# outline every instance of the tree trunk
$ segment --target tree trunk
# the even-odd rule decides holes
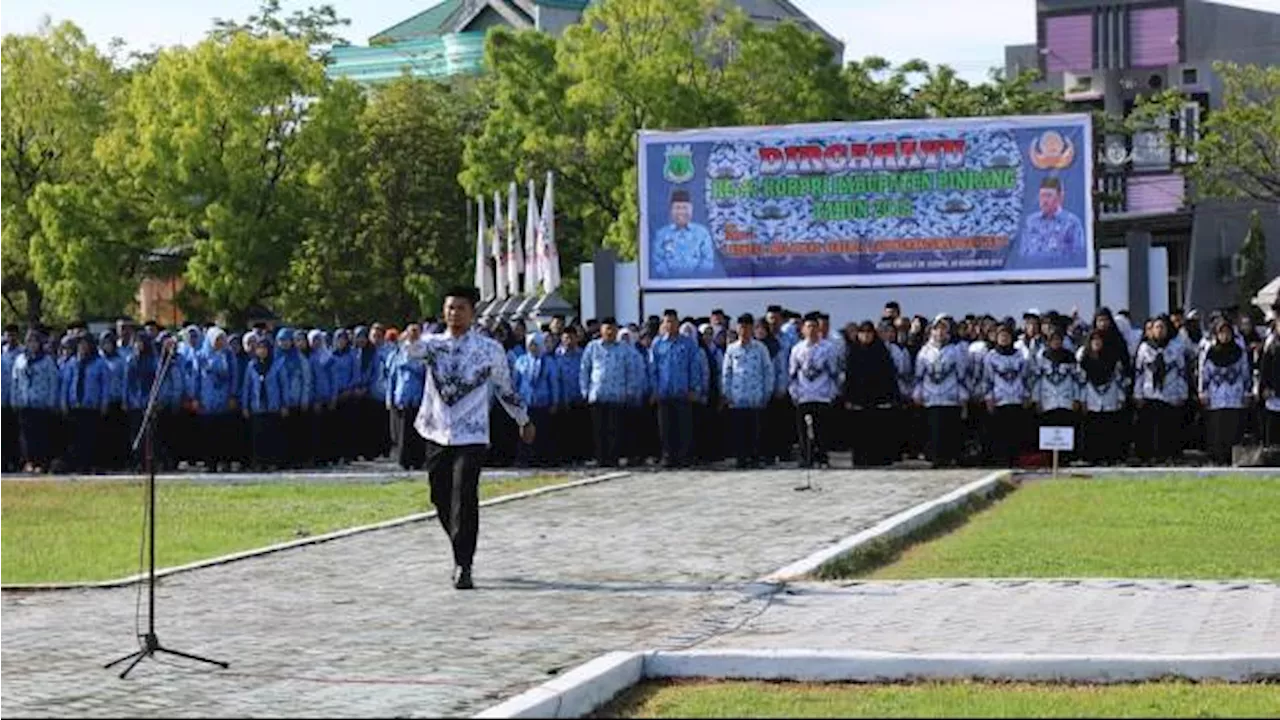
[[[29,327],[34,327],[41,322],[43,311],[43,293],[34,281],[28,281],[23,289],[26,297],[27,321]]]

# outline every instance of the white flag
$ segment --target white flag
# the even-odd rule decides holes
[[[496,190],[493,195],[494,207],[494,225],[492,235],[492,254],[495,259],[497,268],[496,273],[496,299],[501,300],[508,299],[508,287],[506,255],[503,245],[503,222],[500,195]]]
[[[483,197],[477,198],[479,214],[475,256],[476,265],[474,282],[482,300],[488,301],[494,298],[495,291],[493,277],[488,267],[489,249],[487,244],[489,240],[485,217],[485,202]]]
[[[538,244],[539,272],[545,293],[550,294],[559,287],[561,280],[558,252],[556,246],[554,220],[554,175],[552,171],[548,171],[539,225],[540,235]]]
[[[507,213],[505,229],[507,245],[507,265],[509,294],[513,296],[521,296],[521,273],[525,271],[525,263],[521,239],[517,232],[518,197],[517,184],[513,181],[509,186]]]
[[[526,263],[524,281],[524,295],[529,296],[537,296],[540,282],[540,265],[537,244],[539,217],[534,182],[531,178],[528,182],[528,193],[525,234],[524,238]]]

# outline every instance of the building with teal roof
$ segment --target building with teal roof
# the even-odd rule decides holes
[[[333,47],[328,54],[328,73],[331,78],[345,77],[366,85],[393,80],[407,71],[415,76],[440,78],[481,72],[483,61],[484,39],[488,29],[497,26],[537,30],[557,35],[566,27],[577,22],[592,0],[444,0],[373,35],[366,46],[345,45]],[[787,0],[737,0],[737,4],[757,23],[768,25],[790,20],[827,38],[840,58],[844,52],[842,44]]]

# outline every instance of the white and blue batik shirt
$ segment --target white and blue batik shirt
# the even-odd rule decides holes
[[[653,265],[652,274],[657,277],[682,276],[693,274],[706,274],[714,268],[714,251],[711,235],[705,226],[695,223],[690,223],[683,228],[672,223],[660,229],[655,235],[652,253]]]
[[[501,344],[470,330],[457,339],[446,332],[424,336],[419,342],[404,346],[410,358],[422,358],[426,366],[423,398],[414,426],[418,433],[427,440],[442,445],[487,445],[489,441],[489,414],[491,398],[495,396],[509,415],[521,426],[528,423],[527,411],[513,384],[507,360]]]
[[[1010,264],[1017,266],[1055,267],[1067,264],[1074,264],[1085,251],[1085,237],[1082,223],[1074,214],[1065,209],[1060,209],[1052,215],[1046,216],[1039,212],[1033,213],[1026,218],[1023,230],[1010,257]]]

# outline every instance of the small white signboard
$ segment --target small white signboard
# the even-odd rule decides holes
[[[1074,451],[1074,427],[1066,427],[1052,426],[1052,427],[1039,427],[1039,449],[1043,451]]]

